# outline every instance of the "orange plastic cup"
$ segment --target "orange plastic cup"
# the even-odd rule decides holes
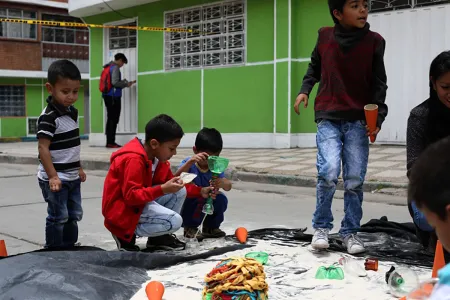
[[[248,235],[248,233],[247,229],[243,227],[236,228],[235,235],[239,242],[243,244],[246,243]]]
[[[150,300],[162,300],[163,295],[165,290],[164,286],[161,282],[157,281],[152,281],[148,283],[145,290],[148,298]]]
[[[369,104],[364,106],[364,107],[366,122],[371,132],[375,131],[377,126],[378,108],[379,107],[375,104]],[[374,143],[376,139],[376,136],[370,135],[370,139],[371,143]]]

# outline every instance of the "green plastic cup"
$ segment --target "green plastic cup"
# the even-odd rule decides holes
[[[319,267],[316,273],[315,278],[318,279],[323,279],[340,280],[344,279],[344,274],[341,268],[332,265],[332,266],[327,267],[323,266]]]
[[[262,264],[263,265],[265,265],[267,263],[268,259],[268,254],[265,252],[251,252],[245,255],[246,258],[252,258],[256,260]]]

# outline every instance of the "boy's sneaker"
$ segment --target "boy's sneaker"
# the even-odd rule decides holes
[[[225,237],[226,235],[226,233],[219,228],[213,228],[203,227],[202,231],[203,233],[204,238],[218,238]]]
[[[185,243],[181,242],[175,235],[171,234],[167,234],[165,235],[154,237],[149,237],[146,245],[148,249],[163,250],[176,250],[180,249],[180,250],[185,248]]]
[[[325,249],[329,248],[329,243],[328,239],[329,229],[316,229],[313,236],[311,246],[315,249]]]
[[[133,235],[133,237],[131,241],[129,242],[127,242],[121,239],[114,235],[112,235],[116,243],[117,247],[119,251],[140,251],[140,247],[135,244],[136,242],[136,235]]]
[[[356,254],[360,253],[365,252],[365,249],[364,244],[359,237],[355,234],[350,234],[344,238],[344,242],[346,246],[348,254]]]
[[[201,231],[197,235],[198,228],[189,227],[185,227],[187,228],[184,228],[184,237],[186,238],[193,239],[195,236],[199,243],[200,242],[204,239],[204,237]]]

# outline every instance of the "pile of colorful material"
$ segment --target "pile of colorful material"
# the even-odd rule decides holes
[[[232,258],[230,259],[222,260],[205,278],[206,285],[203,291],[203,300],[268,300],[268,286],[265,280],[266,276],[264,272],[264,268],[262,264],[254,259],[250,258]]]

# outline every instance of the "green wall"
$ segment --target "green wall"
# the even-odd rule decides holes
[[[45,79],[33,78],[0,78],[0,85],[7,85],[12,84],[25,86],[26,110],[26,117],[6,117],[0,118],[0,137],[27,137],[27,118],[38,118],[46,104],[45,101],[48,95],[45,85],[46,81]],[[89,88],[89,81],[83,79],[82,85],[79,91],[79,98],[75,105],[79,112],[80,117],[79,121],[80,125],[80,134],[84,134],[84,89]]]
[[[192,71],[184,70],[168,72],[161,72],[164,68],[163,54],[164,33],[139,31],[138,36],[138,72],[154,72],[149,74],[138,75],[138,131],[142,133],[148,120],[160,113],[167,113],[174,117],[188,133],[198,132],[202,124],[201,104],[203,99],[203,126],[215,127],[224,133],[271,133],[275,131],[279,133],[308,133],[316,131],[313,114],[315,92],[311,96],[309,107],[298,116],[293,111],[293,105],[304,74],[308,65],[308,60],[315,43],[319,27],[331,24],[326,0],[291,0],[291,36],[289,36],[289,0],[247,0],[246,42],[247,66],[225,67]],[[103,63],[103,29],[91,29],[91,87],[91,133],[103,133],[104,124],[102,96],[97,91],[98,81]],[[164,12],[218,1],[196,0],[162,0],[157,2],[122,10],[119,13],[128,17],[138,17],[138,26],[164,27]],[[89,23],[100,24],[120,20],[121,16],[113,11],[104,14],[84,18]],[[276,32],[274,32],[274,9],[276,9]],[[289,62],[289,51],[293,60]],[[291,125],[289,129],[289,113]]]
[[[333,26],[333,22],[329,13],[327,0],[293,1],[292,12],[292,51],[293,57],[300,58],[309,58],[317,41],[318,33],[319,28],[326,26]],[[300,116],[294,112],[293,107],[296,98],[301,87],[303,77],[309,65],[309,61],[292,61],[291,85],[292,87],[291,100],[292,104],[291,115],[291,133],[307,133],[316,132],[316,125],[314,121],[314,101],[317,91],[318,85],[317,83],[310,95],[307,108],[305,109],[302,104],[300,108]]]

